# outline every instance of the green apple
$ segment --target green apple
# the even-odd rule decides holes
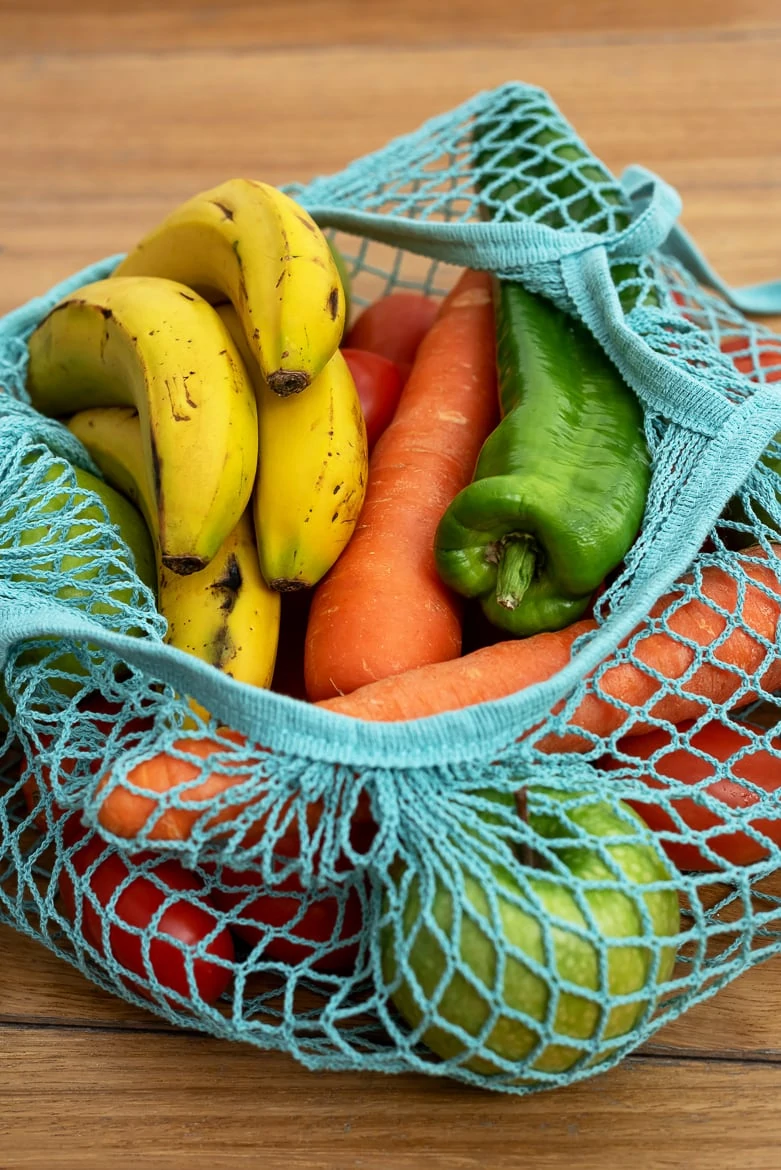
[[[60,464],[53,463],[40,476],[34,465],[38,456],[24,460],[30,466],[31,476],[26,488],[26,523],[18,538],[21,547],[35,546],[34,573],[17,572],[11,580],[41,582],[51,573],[69,574],[71,582],[82,581],[87,583],[99,580],[102,587],[111,578],[127,578],[127,571],[116,568],[99,552],[100,538],[96,523],[104,522],[100,503],[132,554],[138,576],[152,591],[156,589],[156,570],[153,544],[146,525],[136,507],[112,487],[79,467],[71,467],[76,488],[70,489]],[[75,584],[63,583],[54,596],[62,600],[83,600],[86,611],[98,614],[112,614],[118,612],[110,603],[92,600],[94,591],[81,589]],[[79,518],[66,531],[51,522],[52,516],[66,510]],[[117,602],[127,604],[132,600],[132,590],[124,587],[115,594]],[[0,515],[0,531],[13,520],[13,514],[10,510]],[[96,550],[95,556],[85,555],[85,550],[92,545]],[[49,550],[53,557],[49,560],[40,559]],[[75,551],[71,554],[66,551],[71,541]],[[116,553],[122,553],[122,546],[117,542]],[[56,483],[59,490],[52,492],[51,485]],[[92,502],[92,494],[101,502]]]
[[[107,484],[77,466],[72,468],[75,486],[69,486],[61,464],[51,463],[43,472],[36,464],[40,456],[30,455],[22,463],[31,470],[26,489],[25,526],[15,539],[20,547],[33,551],[27,566],[22,556],[17,558],[18,567],[8,575],[11,582],[49,588],[61,576],[52,598],[65,602],[89,616],[101,617],[105,625],[111,626],[111,617],[123,616],[123,608],[133,603],[136,588],[128,582],[128,549],[140,581],[156,592],[155,548],[145,523],[135,506]],[[17,659],[18,666],[45,661],[50,686],[66,695],[74,695],[84,686],[84,666],[72,653],[54,654],[50,648],[35,646],[23,651]],[[101,548],[100,524],[105,523],[103,508],[119,534],[111,550],[117,557],[109,558]],[[16,519],[17,500],[0,514],[0,533],[10,530]],[[75,518],[66,529],[53,521],[54,515],[66,511]],[[10,709],[10,700],[4,687],[0,691],[0,701]],[[12,547],[13,537],[4,541]]]
[[[521,1071],[563,1072],[581,1058],[604,1059],[656,999],[659,986],[672,972],[680,920],[678,899],[668,860],[650,838],[641,819],[623,802],[606,802],[591,794],[567,795],[537,788],[556,810],[529,814],[528,823],[548,857],[547,869],[524,870],[517,864],[507,830],[515,811],[511,795],[483,794],[506,811],[482,818],[495,823],[470,832],[447,858],[448,880],[443,877],[443,867],[431,868],[427,881],[407,866],[399,867],[386,894],[381,943],[383,977],[395,1008],[413,1029],[423,1025],[422,1042],[443,1059],[467,1055],[462,1066],[484,1074],[508,1073],[491,1055],[516,1065],[532,1058]],[[488,829],[493,898],[485,889],[470,850],[481,842],[484,861]],[[454,898],[459,897],[461,914],[454,915]],[[471,1044],[455,1027],[477,1040]],[[588,1041],[598,1039],[598,1054]]]

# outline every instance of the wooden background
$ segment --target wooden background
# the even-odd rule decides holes
[[[739,283],[781,274],[781,6],[777,0],[657,0],[652,4],[590,0],[435,0],[194,3],[154,0],[117,7],[98,0],[0,2],[0,313],[96,258],[126,249],[179,199],[242,172],[276,183],[330,171],[481,90],[515,78],[545,86],[596,152],[615,170],[641,161],[679,188],[684,200],[684,222],[726,278]],[[670,1027],[620,1068],[579,1086],[518,1100],[428,1079],[306,1072],[287,1057],[166,1030],[155,1018],[106,995],[28,939],[0,925],[0,1170],[101,1167],[195,1170],[239,1164],[307,1170],[515,1167],[706,1167],[775,1170],[781,1162],[781,964],[776,960],[756,969]]]

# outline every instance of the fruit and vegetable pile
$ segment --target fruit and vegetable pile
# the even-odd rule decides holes
[[[421,1068],[520,1092],[606,1068],[694,998],[749,963],[755,934],[767,955],[781,948],[772,893],[751,904],[752,888],[781,865],[781,741],[768,731],[781,681],[781,510],[775,488],[781,454],[772,432],[743,418],[781,373],[781,341],[705,291],[677,261],[621,250],[605,270],[616,327],[599,337],[576,291],[477,257],[495,238],[480,229],[529,223],[543,241],[632,233],[632,209],[622,189],[538,91],[509,86],[469,108],[472,247],[460,250],[452,230],[448,272],[394,288],[397,263],[375,295],[358,294],[366,247],[350,258],[305,199],[252,179],[231,179],[184,202],[97,279],[71,283],[24,331],[23,386],[9,377],[0,415],[9,497],[0,524],[0,583],[6,603],[29,590],[28,632],[9,639],[2,704],[6,724],[0,913],[25,922],[95,979],[179,1021],[335,1067]],[[390,154],[402,190],[414,158]]]

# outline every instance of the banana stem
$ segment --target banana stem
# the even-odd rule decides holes
[[[515,610],[521,602],[533,578],[536,562],[533,538],[527,535],[510,537],[504,544],[499,556],[496,586],[496,599],[498,604],[509,610]]]

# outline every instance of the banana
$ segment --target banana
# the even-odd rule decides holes
[[[337,265],[326,237],[304,209],[277,188],[258,181],[236,178],[199,194],[176,209],[119,264],[115,275],[156,275],[183,282],[211,301],[229,299],[238,313],[248,342],[266,381],[275,393],[285,396],[301,391],[320,373],[340,343],[345,323],[345,297]]]
[[[364,500],[368,468],[368,455],[365,423],[355,384],[339,349],[305,394],[282,399],[270,390],[246,346],[236,314],[228,303],[216,307],[246,362],[257,393],[259,436],[258,474],[253,499],[258,554],[264,578],[273,589],[282,591],[314,586],[337,559],[353,533]]]
[[[210,565],[197,574],[184,578],[163,571],[160,583],[161,609],[168,620],[168,643],[200,658],[239,681],[263,688],[270,686],[275,667],[280,621],[280,596],[267,586],[260,572],[251,511],[248,507]]]
[[[158,608],[168,622],[166,642],[205,661],[239,681],[262,687],[270,686],[275,663],[280,619],[280,597],[265,584],[260,572],[250,507],[245,509],[231,533],[205,568],[186,577],[172,573],[161,561],[155,506],[146,475],[139,417],[131,407],[93,408],[75,414],[66,425],[80,439],[107,480],[137,505],[147,521],[155,541],[158,569]]]
[[[250,499],[257,466],[257,417],[255,397],[243,362],[218,315],[207,302],[180,284],[158,278],[113,277],[81,287],[53,309],[30,337],[27,386],[33,405],[44,414],[62,416],[92,406],[133,405],[141,417],[146,479],[155,502],[163,563],[177,574],[200,570],[210,561],[239,520]]]

